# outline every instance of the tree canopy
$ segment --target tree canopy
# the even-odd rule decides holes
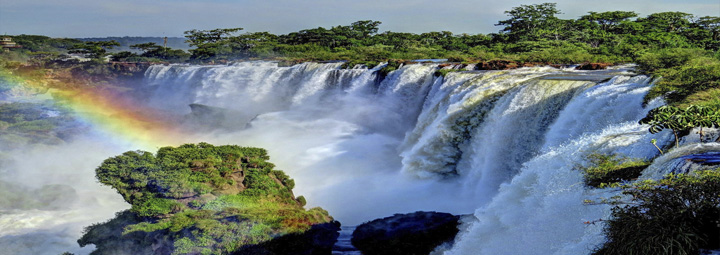
[[[88,42],[84,42],[80,44],[76,44],[69,49],[69,53],[78,53],[83,54],[91,58],[96,59],[101,59],[107,55],[107,50],[120,45],[117,41],[90,41]]]

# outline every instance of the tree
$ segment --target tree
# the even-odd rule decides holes
[[[265,51],[265,53],[271,52],[273,47],[277,44],[278,36],[267,32],[258,32],[254,33],[248,33],[233,37],[229,38],[231,50],[235,55],[243,57],[255,57],[259,51]]]
[[[638,21],[643,23],[648,31],[657,32],[680,32],[688,28],[691,24],[690,19],[692,16],[691,14],[680,12],[663,12],[659,13],[654,13],[650,15],[645,18],[638,19]]]
[[[720,17],[707,16],[696,19],[691,25],[689,29],[683,31],[683,35],[685,36],[696,45],[704,48],[710,50],[716,50],[720,49]]]
[[[586,20],[598,25],[601,30],[609,32],[614,32],[615,28],[622,22],[638,16],[638,14],[634,12],[630,11],[611,11],[599,13],[590,11],[588,15],[585,15],[580,18],[580,20]]]
[[[556,25],[559,19],[554,15],[562,13],[556,9],[556,3],[541,3],[543,4],[523,5],[519,7],[514,7],[512,10],[504,12],[511,18],[509,19],[498,22],[497,26],[504,26],[504,29],[500,31],[506,33],[510,36],[511,41],[516,42],[522,40],[535,40],[542,37],[542,33],[546,33],[557,29]]]
[[[146,43],[131,45],[129,48],[138,49],[144,52],[140,55],[143,57],[150,58],[155,58],[175,62],[186,60],[189,56],[189,54],[181,50],[176,49],[172,49],[168,47],[164,47],[156,44],[157,43],[149,42],[151,43]]]
[[[215,43],[222,42],[233,34],[244,29],[242,28],[230,28],[226,29],[199,30],[195,30],[195,29],[184,32],[186,38],[186,41],[190,46],[199,47],[209,43]]]
[[[72,46],[69,50],[69,53],[78,53],[83,54],[88,57],[95,59],[101,59],[107,55],[107,50],[121,45],[116,41],[112,40],[110,41],[92,41],[86,42]]]
[[[361,21],[357,21],[352,23],[351,26],[352,30],[357,34],[355,35],[357,39],[366,38],[377,33],[379,29],[378,27],[382,22],[378,21],[368,20],[365,20]]]
[[[196,47],[196,49],[190,50],[192,54],[190,58],[191,60],[200,61],[209,61],[213,59],[226,58],[232,53],[229,43],[229,38],[235,33],[244,29],[242,28],[228,28],[226,29],[200,30],[195,30],[195,29],[184,32],[186,39],[190,46]]]

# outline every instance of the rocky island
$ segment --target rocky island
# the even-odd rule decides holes
[[[305,201],[303,196],[295,197],[292,191],[294,181],[268,161],[269,157],[264,149],[229,145],[215,146],[205,143],[160,148],[156,154],[142,151],[132,151],[107,159],[96,170],[96,177],[100,182],[117,190],[132,207],[128,210],[117,213],[114,219],[87,227],[83,236],[77,241],[82,247],[93,243],[98,248],[91,254],[116,254],[120,251],[132,254],[329,254],[338,234],[339,224],[322,208],[304,209]]]

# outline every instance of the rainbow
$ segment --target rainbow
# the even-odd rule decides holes
[[[47,91],[55,102],[72,110],[80,120],[92,126],[94,131],[122,145],[127,145],[135,149],[153,150],[159,147],[179,145],[186,141],[189,134],[184,132],[176,125],[177,121],[164,115],[157,111],[142,106],[118,95],[117,91],[113,91],[112,86],[91,87],[54,81],[53,88],[49,89],[42,83],[47,83],[48,79],[39,81],[27,79],[4,70],[0,69],[0,76],[12,87],[18,87],[35,91]]]

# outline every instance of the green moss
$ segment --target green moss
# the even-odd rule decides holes
[[[616,185],[620,182],[633,180],[640,176],[641,172],[650,165],[649,161],[620,157],[616,155],[594,154],[588,155],[589,164],[586,166],[577,166],[583,172],[586,185],[592,187],[603,187]]]

